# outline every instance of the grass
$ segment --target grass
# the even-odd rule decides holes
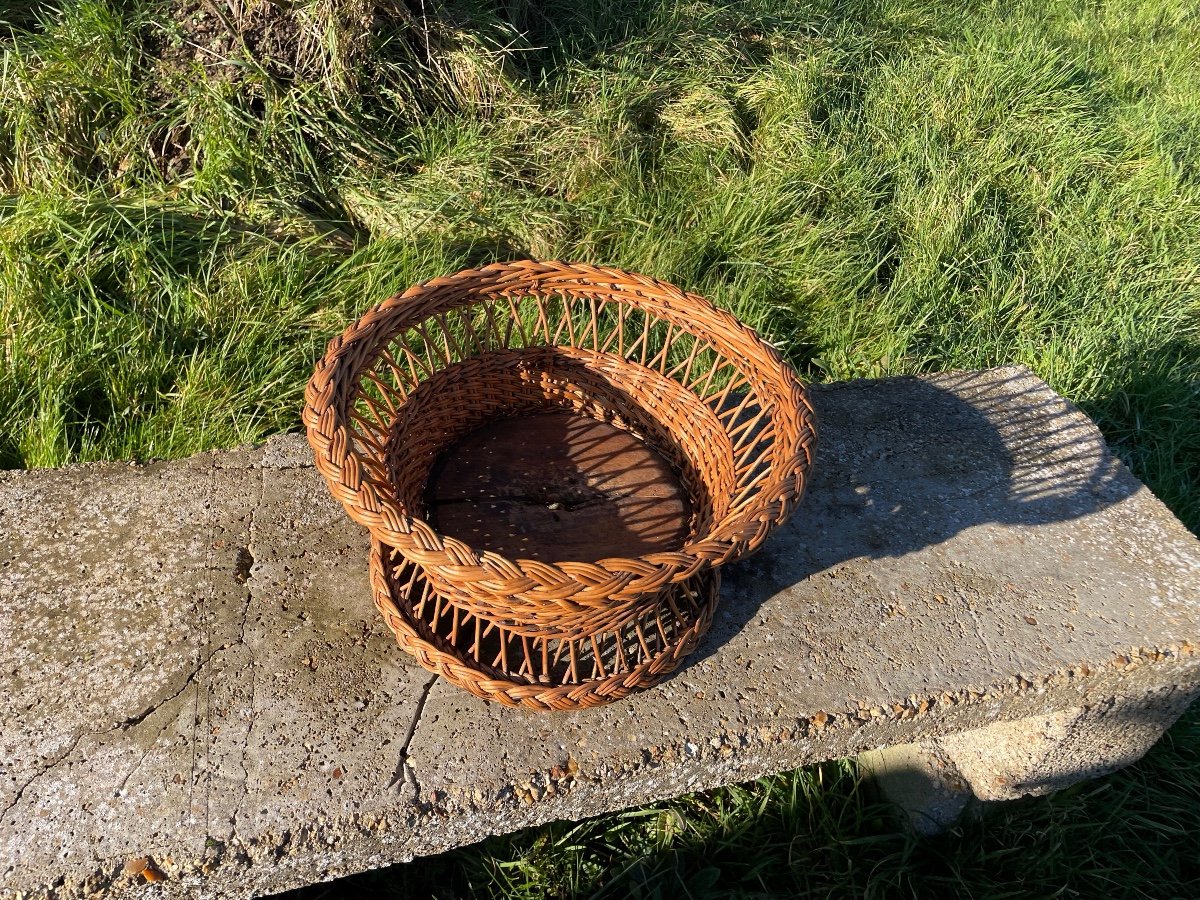
[[[557,823],[432,858],[285,895],[285,900],[311,900],[335,896],[529,898],[554,896],[670,898],[749,897],[1081,897],[1193,897],[1200,882],[1195,836],[1200,820],[1200,786],[1194,776],[1200,727],[1193,716],[1180,724],[1137,766],[1046,798],[1006,804],[937,838],[918,839],[905,835],[889,810],[857,776],[852,762],[831,763],[581,823]]]
[[[707,295],[769,335],[809,379],[824,380],[1024,363],[1095,417],[1112,446],[1193,531],[1200,531],[1200,5],[1184,0],[953,2],[926,0],[608,0],[434,4],[348,0],[201,2],[67,0],[0,7],[0,467],[46,466],[99,458],[177,457],[297,428],[302,385],[324,342],[365,306],[413,282],[478,262],[531,255],[603,262],[652,273]],[[824,766],[578,825],[556,825],[368,877],[351,888],[394,896],[451,895],[768,895],[1189,896],[1200,891],[1198,720],[1191,713],[1140,766],[1052,798],[1000,808],[955,834],[921,843],[902,837],[846,765]]]

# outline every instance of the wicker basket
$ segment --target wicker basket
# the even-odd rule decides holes
[[[318,469],[353,519],[367,527],[376,543],[376,585],[389,584],[395,613],[380,604],[402,644],[439,672],[447,668],[413,642],[419,638],[483,677],[484,659],[464,659],[461,646],[437,642],[389,573],[392,559],[403,559],[427,590],[455,612],[519,640],[564,642],[566,649],[603,633],[614,634],[669,605],[674,585],[696,588],[698,577],[757,548],[800,501],[812,462],[816,434],[806,391],[782,357],[737,320],[698,297],[651,278],[601,267],[529,261],[494,265],[426,282],[378,305],[332,342],[308,384],[304,417]],[[442,453],[477,429],[501,419],[555,410],[602,421],[629,433],[654,450],[676,472],[691,513],[680,545],[632,557],[554,561],[507,557],[441,533],[426,520],[426,487]],[[503,665],[490,671],[499,681],[524,678],[544,692],[551,671]],[[673,614],[686,634],[712,613],[692,620]],[[578,695],[616,699],[596,685]],[[600,653],[597,676],[611,678]],[[542,698],[526,705],[560,708]]]

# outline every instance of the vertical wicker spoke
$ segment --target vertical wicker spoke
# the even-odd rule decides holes
[[[643,329],[643,337],[640,345],[638,362],[645,367],[651,352],[651,345],[658,322],[651,320],[647,316],[645,325]]]
[[[680,592],[667,592],[666,601],[671,613],[674,617],[674,622],[678,622],[683,621],[686,617],[679,607],[677,600],[678,596],[687,597],[687,590]]]
[[[574,313],[574,299],[564,295],[556,298],[561,306],[561,311],[556,322],[553,334],[547,342],[551,345],[578,346],[575,336],[573,319]]]
[[[539,296],[532,299],[536,310],[536,319],[533,332],[540,335],[545,345],[549,345],[553,343],[550,336],[551,320],[553,316],[547,309],[549,301],[547,297]]]
[[[423,354],[422,358],[427,362],[430,372],[435,372],[451,361],[448,336],[443,333],[441,342],[437,341],[435,337],[431,336],[426,323],[417,323],[412,326],[412,331],[416,333],[421,340]]]
[[[668,377],[685,384],[689,383],[692,369],[701,351],[705,346],[703,342],[694,336],[683,332],[680,337],[691,344],[690,349],[679,363],[664,374]]]
[[[491,349],[486,330],[481,334],[476,322],[482,315],[477,311],[474,316],[459,310],[458,315],[459,324],[463,334],[462,349],[462,359]]]
[[[638,659],[639,663],[648,661],[653,655],[647,643],[641,621],[634,622],[634,630],[636,634],[637,642],[640,653]]]
[[[569,658],[569,666],[568,675],[569,683],[578,683],[579,679],[578,658],[578,654],[575,641],[567,641]]]
[[[512,317],[505,317],[503,328],[497,323],[495,309],[498,302],[498,298],[492,298],[487,302],[480,304],[479,314],[481,321],[479,330],[486,336],[486,344],[480,349],[491,350],[507,349],[508,341],[514,323]]]
[[[686,384],[688,389],[707,403],[710,397],[710,391],[715,387],[719,390],[722,380],[719,375],[723,370],[728,372],[731,368],[730,364],[719,357],[715,357],[711,365],[706,371],[702,371],[696,375],[695,380]]]
[[[646,343],[649,337],[649,331],[644,313],[640,310],[634,309],[628,311],[625,319],[624,346],[620,352],[623,357],[630,360],[644,358]]]
[[[626,346],[626,320],[630,312],[629,307],[620,304],[617,308],[617,321],[613,334],[603,348],[604,352],[610,352],[612,348],[612,339],[615,338],[617,355],[624,358],[626,354],[625,344]]]
[[[457,310],[453,314],[460,324],[457,330],[452,326],[447,314],[441,313],[434,316],[433,320],[438,326],[441,345],[445,355],[444,360],[448,363],[459,361],[473,355],[468,351],[464,351],[463,344],[465,337],[462,333],[461,316]]]
[[[385,348],[380,351],[381,364],[391,375],[392,387],[395,397],[402,400],[416,384],[421,380],[412,366],[409,362],[407,370],[403,369],[395,359],[389,348]]]
[[[433,375],[434,371],[418,354],[414,353],[405,340],[403,335],[398,334],[393,338],[392,348],[400,351],[411,378],[413,384],[419,383]]]
[[[595,635],[590,635],[589,640],[593,656],[594,668],[592,678],[602,678],[606,677],[606,673],[603,664],[602,654]]]
[[[529,342],[528,335],[524,330],[521,315],[516,300],[510,296],[505,296],[504,299],[509,310],[509,316],[505,324],[503,336],[499,343],[501,348],[510,348],[518,346],[528,346]],[[513,341],[514,333],[520,336],[519,344]]]
[[[599,351],[601,346],[600,334],[601,303],[596,296],[591,295],[587,298],[589,314],[589,322],[588,322],[591,338],[589,344],[592,351]]]
[[[417,617],[424,618],[429,599],[431,593],[426,582],[422,581],[422,586],[415,604],[415,613]],[[412,585],[412,579],[406,588],[402,589],[405,594],[411,598],[413,596]],[[411,567],[414,580],[420,571],[415,567]]]
[[[626,655],[624,646],[627,639],[627,627],[623,625],[614,632],[614,648],[615,666],[618,671],[625,671],[631,666]]]
[[[671,351],[671,341],[674,328],[673,324],[667,323],[661,349],[656,352],[653,358],[646,363],[649,367],[665,373],[666,368],[669,355]]]
[[[536,679],[534,668],[534,659],[531,648],[530,638],[526,635],[520,635],[522,657],[521,658],[521,663],[517,670],[518,676],[532,680]]]

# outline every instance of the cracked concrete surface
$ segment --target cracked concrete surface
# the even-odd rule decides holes
[[[434,683],[437,679],[437,675],[430,675],[425,684],[421,687],[416,709],[397,755],[398,761],[391,781],[388,786],[389,789],[405,781],[411,788],[414,801],[419,804],[419,796],[420,788],[409,760],[409,750],[412,740],[421,721],[429,695]]]
[[[1055,760],[1046,785],[1132,761],[1177,714],[1200,680],[1200,543],[1109,454],[1093,424],[1023,369],[834,385],[815,391],[821,429],[817,475],[802,509],[753,559],[729,569],[714,629],[683,670],[659,688],[599,710],[547,715],[490,706],[425,673],[398,649],[370,603],[364,534],[326,494],[301,436],[172,463],[88,465],[59,470],[0,473],[0,666],[5,686],[0,702],[0,895],[79,896],[96,892],[241,897],[277,891],[425,854],[554,818],[576,818],[864,750],[937,740],[999,724],[1105,709],[1104,743],[1068,736],[1038,757]],[[984,748],[970,757],[980,784],[998,764]],[[167,880],[148,885],[129,861],[148,859]],[[1007,762],[1014,784],[1041,784],[1037,770]]]

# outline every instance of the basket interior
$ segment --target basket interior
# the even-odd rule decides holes
[[[426,486],[444,453],[476,430],[499,421],[558,410],[605,422],[636,437],[663,459],[679,480],[688,509],[685,543],[702,539],[754,502],[777,462],[794,453],[794,446],[778,441],[774,411],[780,408],[783,388],[726,352],[702,333],[602,293],[579,290],[544,294],[520,291],[500,295],[461,297],[433,312],[412,311],[409,319],[389,329],[360,373],[350,407],[348,435],[363,478],[410,516],[425,519],[429,514]]]
[[[589,561],[676,550],[685,544],[694,521],[691,501],[676,472],[664,458],[631,433],[604,421],[566,411],[550,411],[504,419],[478,428],[442,452],[432,470],[425,494],[423,517],[440,533],[456,538],[474,547],[515,559],[530,559],[542,562]]]
[[[474,547],[512,557],[545,561],[589,561],[680,549],[691,536],[704,534],[727,510],[734,486],[732,447],[718,418],[692,394],[655,371],[620,358],[569,347],[541,347],[489,352],[435,371],[410,394],[389,429],[384,456],[393,497],[406,512],[430,521],[439,531]],[[591,529],[592,535],[570,533],[580,527]]]

